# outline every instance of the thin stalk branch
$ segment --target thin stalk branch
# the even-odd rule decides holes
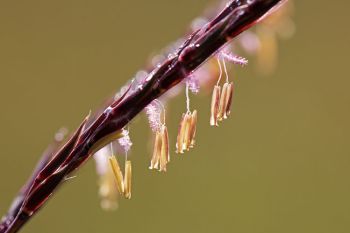
[[[42,207],[57,188],[69,175],[83,164],[99,148],[114,139],[119,137],[120,130],[125,126],[149,104],[170,89],[178,84],[218,51],[226,44],[242,32],[252,26],[283,0],[234,0],[229,3],[217,17],[201,29],[190,35],[185,43],[178,49],[176,53],[151,72],[149,76],[145,78],[136,90],[129,89],[122,97],[115,101],[102,112],[91,124],[88,116],[78,129],[68,141],[53,157],[50,161],[44,159],[38,171],[34,173],[34,178],[30,180],[21,198],[16,205],[16,211],[10,211],[0,226],[0,233],[17,233],[27,221]]]

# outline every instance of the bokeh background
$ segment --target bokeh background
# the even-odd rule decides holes
[[[78,177],[62,187],[44,209],[23,229],[24,233],[38,232],[94,233],[131,232],[135,233],[180,232],[295,233],[350,233],[350,159],[349,134],[350,130],[349,53],[349,1],[296,1],[296,13],[294,17],[298,31],[292,39],[280,42],[279,65],[274,75],[260,76],[251,65],[244,69],[239,68],[235,77],[237,87],[232,118],[216,129],[208,126],[210,96],[200,95],[191,99],[200,113],[198,146],[190,153],[180,157],[174,155],[167,174],[148,171],[150,134],[144,115],[133,122],[131,134],[134,144],[131,157],[134,164],[133,200],[129,201],[121,200],[119,211],[107,213],[100,209],[97,191],[97,178],[92,160],[77,173]],[[0,214],[5,213],[13,197],[29,175],[41,153],[50,142],[56,130],[62,126],[74,129],[90,109],[96,109],[103,100],[126,82],[139,69],[143,67],[150,54],[159,51],[170,42],[182,35],[191,20],[202,13],[209,0],[146,1],[107,0],[93,1],[72,0],[50,1],[45,0],[15,1],[2,0],[0,4],[0,188]],[[179,119],[184,107],[184,97],[181,95],[170,103],[168,122],[173,144]]]

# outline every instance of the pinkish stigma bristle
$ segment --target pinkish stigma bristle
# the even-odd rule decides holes
[[[229,62],[243,66],[244,66],[248,65],[248,60],[245,58],[238,56],[235,55],[229,52],[223,51],[222,50],[219,54],[219,57],[222,59],[229,61]]]
[[[122,133],[123,135],[124,136],[119,139],[118,138],[118,142],[122,148],[123,148],[125,153],[126,153],[130,150],[133,143],[132,143],[129,135],[129,131],[124,129],[123,129]]]
[[[154,101],[151,103],[145,108],[149,123],[151,128],[153,132],[157,132],[161,127],[162,123],[161,122],[161,118],[162,108],[155,102],[157,101]]]
[[[192,74],[188,76],[185,81],[186,81],[187,84],[189,89],[193,94],[197,94],[198,93],[200,89],[200,85],[199,80],[194,74]]]

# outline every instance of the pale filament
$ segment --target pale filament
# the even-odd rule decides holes
[[[222,77],[223,71],[222,72],[222,67],[221,63],[219,59],[217,59],[217,60],[219,67],[220,73],[217,83],[218,86],[220,82]]]
[[[190,103],[189,90],[189,86],[187,81],[186,84],[186,101],[187,111],[189,114],[190,110]]]
[[[227,69],[225,60],[223,59],[222,58],[222,62],[224,66],[224,70],[226,77],[226,82],[228,83],[229,82],[229,78]]]

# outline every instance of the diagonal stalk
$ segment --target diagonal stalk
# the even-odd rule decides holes
[[[173,56],[164,62],[158,67],[142,82],[137,90],[133,91],[129,90],[119,100],[115,101],[108,107],[90,124],[85,129],[87,118],[83,123],[80,129],[75,136],[74,143],[62,154],[62,149],[55,155],[51,161],[57,161],[46,164],[35,176],[26,187],[30,187],[17,205],[17,210],[5,217],[0,227],[0,233],[14,233],[19,231],[22,227],[46,202],[49,198],[54,193],[58,186],[64,182],[66,177],[82,165],[87,159],[91,157],[94,151],[105,144],[118,137],[120,130],[125,126],[149,104],[154,100],[176,85],[193,72],[209,58],[222,48],[226,44],[242,32],[249,28],[257,22],[273,8],[284,0],[234,0],[229,3],[217,17],[201,29],[190,35],[188,39],[177,51]],[[41,175],[46,171],[44,176]]]

